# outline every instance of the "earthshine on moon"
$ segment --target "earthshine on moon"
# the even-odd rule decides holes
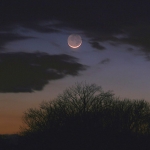
[[[71,34],[68,38],[68,45],[72,48],[77,48],[81,46],[82,42],[81,36],[77,34]]]

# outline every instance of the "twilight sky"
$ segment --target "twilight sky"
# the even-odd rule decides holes
[[[150,102],[150,97],[149,93],[150,85],[150,69],[149,71],[150,63],[150,2],[138,0],[116,0],[115,2],[112,0],[82,0],[80,1],[74,0],[2,0],[0,2],[0,79],[0,134],[10,133],[14,133],[18,131],[22,121],[23,112],[30,108],[38,107],[41,102],[53,99],[66,88],[78,82],[85,81],[88,83],[95,83],[103,88],[104,91],[112,90],[116,96],[121,98],[140,99],[144,99]],[[79,34],[82,38],[82,44],[79,48],[75,49],[70,48],[67,43],[67,39],[70,34]]]

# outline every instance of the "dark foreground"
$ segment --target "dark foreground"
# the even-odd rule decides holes
[[[25,137],[17,135],[6,135],[1,136],[0,143],[0,149],[3,150],[71,150],[109,150],[113,149],[118,150],[134,150],[132,149],[141,150],[149,150],[150,148],[150,136],[148,135],[132,135],[128,133],[120,134],[121,135],[117,134],[111,133],[111,131],[107,131],[104,133],[92,135],[92,131],[87,132],[81,131],[78,134],[76,131],[72,131],[69,133],[60,134],[55,134],[52,139],[49,138],[43,135],[33,135],[29,137]]]

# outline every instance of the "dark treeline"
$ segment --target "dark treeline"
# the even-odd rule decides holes
[[[109,150],[113,149],[118,150],[134,150],[132,149],[141,150],[145,150],[150,149],[150,104],[143,100],[135,100],[125,99],[123,100],[116,97],[109,91],[105,92],[98,86],[94,84],[89,85],[85,83],[78,83],[74,86],[67,89],[53,101],[45,102],[41,103],[40,107],[37,109],[32,108],[26,111],[23,117],[24,127],[22,127],[15,149],[22,150],[89,150]]]

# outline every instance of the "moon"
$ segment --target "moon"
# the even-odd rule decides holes
[[[71,34],[68,38],[68,45],[72,48],[77,48],[81,46],[82,42],[81,36],[77,34]]]

